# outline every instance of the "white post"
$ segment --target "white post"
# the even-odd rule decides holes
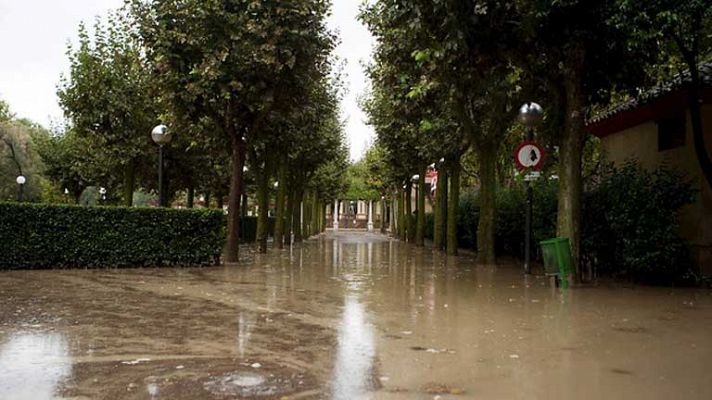
[[[303,233],[304,231],[304,204],[302,201],[300,204],[300,226]]]
[[[333,222],[333,230],[336,231],[339,229],[339,209],[338,205],[339,201],[338,200],[334,200],[334,205],[332,210]]]
[[[373,216],[372,218],[373,211],[373,207],[372,203],[374,203],[370,200],[369,199],[368,212],[368,230],[369,232],[373,230]]]

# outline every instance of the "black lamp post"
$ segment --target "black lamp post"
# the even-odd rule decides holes
[[[18,184],[18,202],[23,202],[24,198],[24,186],[26,182],[26,177],[22,175],[18,175],[16,179],[16,183]]]
[[[526,141],[533,141],[534,137],[534,129],[541,121],[543,117],[543,109],[537,103],[529,102],[520,107],[518,119],[527,129]],[[532,224],[533,192],[530,183],[527,179],[525,182],[527,195],[526,217],[525,224],[525,256],[524,273],[530,274],[531,250]]]
[[[159,207],[167,207],[167,200],[165,195],[163,174],[164,160],[164,146],[171,142],[171,134],[168,130],[168,127],[164,125],[159,125],[154,127],[151,134],[152,139],[159,147],[159,160],[158,167],[159,189]]]

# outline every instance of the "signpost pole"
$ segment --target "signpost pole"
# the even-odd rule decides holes
[[[525,259],[524,270],[525,274],[530,274],[531,251],[532,223],[533,199],[533,189],[529,180],[525,181],[527,197],[525,229]],[[533,128],[527,128],[527,141],[533,141]]]
[[[518,168],[525,173],[525,183],[527,199],[526,209],[524,254],[525,258],[524,265],[524,274],[530,274],[532,230],[533,189],[530,182],[538,178],[544,155],[544,150],[534,142],[534,127],[543,119],[543,109],[537,104],[532,102],[528,102],[521,107],[519,111],[519,121],[527,128],[526,139],[515,151],[515,161]]]

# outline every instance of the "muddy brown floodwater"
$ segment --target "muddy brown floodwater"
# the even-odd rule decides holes
[[[374,234],[341,231],[310,240],[300,246],[266,255],[249,254],[240,265],[217,268],[42,271],[0,272],[0,399],[344,399],[712,399],[712,295],[709,290],[606,286],[561,291],[550,287],[546,278],[522,275],[518,266],[478,267],[470,257],[449,258]]]

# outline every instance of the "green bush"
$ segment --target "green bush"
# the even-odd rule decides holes
[[[629,277],[635,280],[658,283],[680,280],[690,277],[692,265],[687,242],[679,236],[678,210],[685,205],[692,203],[696,194],[689,182],[679,173],[664,167],[648,172],[631,162],[619,168],[607,167],[602,179],[585,196],[582,229],[582,261],[599,272]]]
[[[693,270],[687,242],[679,236],[677,213],[680,208],[694,200],[695,192],[681,174],[663,167],[648,173],[634,163],[629,163],[620,168],[605,167],[600,173],[598,182],[589,182],[583,199],[581,263],[601,274],[626,277],[652,283],[659,283],[683,280],[690,276]],[[523,257],[526,203],[526,189],[522,182],[498,192],[495,234],[497,254]],[[533,248],[535,257],[540,258],[539,242],[556,236],[558,181],[541,180],[532,184],[533,192]],[[459,199],[458,238],[461,247],[476,249],[477,241],[476,237],[479,214],[479,203],[476,191],[464,191]],[[432,238],[432,218],[428,218],[428,237]]]
[[[458,245],[464,248],[477,249],[477,229],[479,218],[479,202],[476,192],[471,190],[461,192],[459,200],[457,220],[457,229]]]
[[[226,220],[222,211],[105,207],[83,207],[59,205],[0,203],[0,269],[127,267],[177,265],[203,265],[213,263],[220,255],[224,245]]]
[[[525,225],[526,211],[526,188],[522,183],[507,189],[499,191],[497,197],[497,217],[495,229],[496,247],[497,253],[520,257],[524,256]],[[539,248],[538,243],[543,240],[556,237],[557,201],[558,186],[557,181],[541,180],[532,183],[533,194],[532,217],[532,230],[533,234],[532,243],[534,254],[538,254]]]

